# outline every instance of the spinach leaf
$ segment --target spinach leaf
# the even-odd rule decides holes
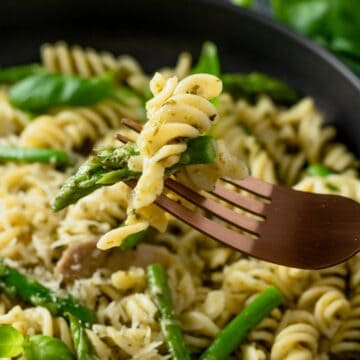
[[[0,68],[0,83],[12,84],[22,79],[31,75],[37,74],[43,71],[43,68],[38,64],[31,64],[29,65],[23,65],[12,67],[4,68]]]
[[[113,78],[111,74],[106,74],[105,76],[96,78],[84,78],[59,74],[44,73],[42,74],[37,74],[27,77],[14,85],[10,89],[10,100],[13,105],[21,109],[31,111],[40,111],[51,107],[67,105],[78,106],[82,106],[94,104],[103,99],[111,97],[113,93]]]
[[[23,351],[23,346],[24,338],[22,334],[16,329],[9,325],[0,325],[0,358],[9,357],[14,357],[20,355]]]

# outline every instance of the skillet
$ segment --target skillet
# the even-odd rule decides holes
[[[346,143],[355,153],[360,154],[360,80],[329,53],[270,19],[232,5],[224,0],[90,0],[85,1],[75,0],[0,0],[0,66],[5,66],[38,61],[39,46],[43,43],[64,40],[72,44],[88,45],[101,50],[108,50],[117,54],[127,53],[135,56],[149,72],[161,67],[175,64],[177,56],[182,50],[187,50],[197,57],[203,40],[212,40],[218,45],[223,70],[244,72],[253,71],[261,71],[279,77],[303,93],[315,98],[318,106],[326,115],[326,121],[335,125],[339,132],[339,140]]]

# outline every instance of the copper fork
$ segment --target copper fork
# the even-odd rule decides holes
[[[206,235],[244,253],[260,259],[282,265],[306,269],[319,269],[329,267],[341,263],[360,251],[360,206],[357,202],[341,196],[315,194],[297,191],[261,181],[252,177],[240,181],[228,179],[222,179],[225,183],[229,183],[242,192],[230,190],[218,182],[214,190],[207,193],[245,211],[240,213],[233,210],[208,197],[206,192],[200,194],[169,178],[165,183],[166,188],[176,193],[198,207],[232,225],[236,230],[231,229],[210,219],[201,213],[192,211],[171,199],[163,193],[156,199],[156,204],[174,216]],[[137,132],[141,131],[141,124],[128,119],[123,119],[122,123]],[[119,136],[120,140],[127,142],[125,137]]]

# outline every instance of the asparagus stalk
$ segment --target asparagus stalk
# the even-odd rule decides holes
[[[223,329],[207,350],[203,354],[199,360],[225,360],[239,345],[246,337],[250,331],[258,325],[264,318],[268,316],[273,309],[282,303],[283,300],[282,295],[275,287],[270,287],[261,293],[238,315],[231,321],[227,327]]]
[[[41,163],[46,163],[53,164],[57,166],[64,167],[70,165],[71,161],[67,153],[61,150],[53,149],[41,149],[29,148],[10,146],[0,146],[0,162],[9,161],[21,162],[28,163],[32,163],[36,162]]]
[[[186,347],[183,339],[182,332],[174,311],[172,301],[170,290],[167,279],[167,275],[162,265],[155,263],[156,264],[149,265],[147,269],[148,282],[148,286],[151,296],[157,307],[159,312],[161,330],[163,334],[168,348],[173,360],[190,360],[191,358],[189,352]]]
[[[222,74],[223,87],[225,91],[237,96],[243,96],[251,99],[258,94],[264,93],[268,95],[276,102],[290,104],[294,103],[299,100],[299,94],[292,88],[285,83],[277,79],[263,73],[235,74]]]
[[[85,329],[77,318],[70,314],[66,314],[69,320],[71,333],[75,350],[77,356],[77,360],[99,360],[99,358],[95,352],[91,343],[86,333]]]
[[[0,289],[7,293],[10,296],[19,298],[26,302],[36,306],[42,306],[46,308],[54,315],[59,315],[63,316],[67,313],[71,314],[79,320],[84,326],[88,326],[92,324],[95,318],[95,313],[91,310],[79,303],[72,296],[61,297],[35,280],[27,277],[14,268],[8,265],[2,260],[0,260]]]
[[[103,186],[115,184],[120,181],[125,181],[139,178],[142,173],[129,170],[127,163],[131,156],[135,156],[139,154],[133,144],[127,144],[119,148],[102,150],[95,156],[86,161],[73,176],[70,177],[64,184],[57,195],[53,203],[53,210],[58,211],[75,202],[99,188]],[[181,167],[194,164],[204,164],[214,162],[216,157],[216,149],[214,139],[210,136],[200,136],[200,137],[189,140],[187,144],[187,149],[181,156],[179,162],[171,168],[167,169],[167,173],[170,173]]]

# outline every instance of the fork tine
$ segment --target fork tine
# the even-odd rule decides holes
[[[250,198],[241,195],[227,189],[219,185],[217,185],[215,189],[211,193],[216,196],[236,206],[256,215],[262,216],[265,204],[262,203]],[[203,199],[198,198],[197,205],[213,213],[219,217],[223,218],[223,216],[228,215],[225,219],[233,224],[232,220],[235,220],[233,216],[234,212],[229,213],[228,209],[208,199],[202,198]],[[142,125],[135,121],[124,118],[121,121],[122,124],[138,132],[142,130]],[[190,190],[182,186],[181,187],[176,183],[173,182],[172,185],[166,181],[167,186],[177,186],[178,191],[174,189],[172,190],[183,196]],[[190,202],[194,202],[195,198],[199,196],[197,193],[194,192],[187,198]],[[251,228],[244,229],[252,232],[256,228],[255,224],[245,224]],[[236,226],[242,228],[239,224],[239,219],[236,219]],[[122,141],[124,141],[124,137],[122,137]],[[218,210],[215,214],[214,210]]]
[[[251,233],[258,236],[257,230],[259,226],[259,221],[256,220],[244,215],[237,213],[230,209],[225,207],[213,200],[205,197],[183,185],[171,179],[167,179],[165,183],[166,187],[180,195],[190,202],[201,208],[222,219],[241,229]]]
[[[157,205],[195,229],[212,238],[243,252],[250,254],[256,245],[257,239],[252,239],[244,235],[227,228],[222,225],[218,224],[202,215],[192,211],[172,200],[162,194],[157,199],[155,202]]]
[[[231,204],[251,213],[260,216],[264,217],[264,212],[266,204],[256,200],[249,197],[228,189],[221,185],[222,184],[217,183],[214,190],[210,191],[210,193],[223,200],[227,201]]]
[[[129,128],[133,129],[134,131],[139,132],[142,130],[143,126],[138,122],[130,119],[124,118],[121,121],[121,123]]]
[[[273,191],[274,186],[252,177],[248,177],[242,180],[234,180],[226,178],[223,178],[222,180],[231,184],[239,188],[258,196],[262,197],[266,199],[271,199],[271,195]]]

